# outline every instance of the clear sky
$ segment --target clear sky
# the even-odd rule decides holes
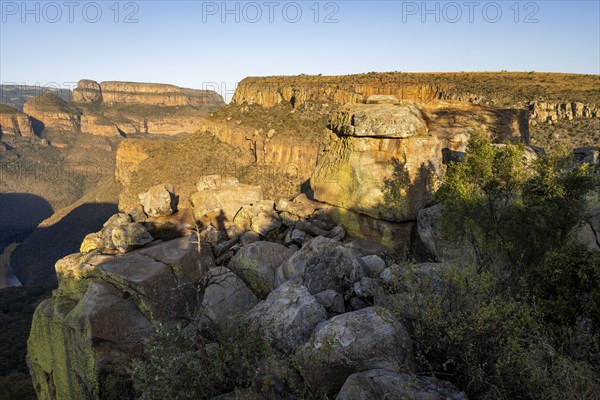
[[[245,1],[233,2],[211,1],[88,1],[68,0],[29,2],[0,0],[0,82],[68,86],[80,79],[161,82],[196,88],[214,88],[229,98],[237,82],[247,76],[306,74],[334,75],[375,71],[427,72],[432,71],[540,71],[600,74],[600,1],[429,1]]]

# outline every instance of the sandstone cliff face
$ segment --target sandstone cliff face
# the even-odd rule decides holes
[[[445,100],[508,108],[529,109],[532,123],[552,121],[561,119],[596,118],[600,116],[598,109],[600,102],[597,86],[597,80],[591,75],[516,73],[371,73],[345,76],[326,76],[254,77],[244,79],[239,83],[232,101],[239,104],[259,104],[265,107],[271,107],[282,102],[297,107],[307,102],[330,103],[341,105],[348,103],[364,103],[371,95],[392,95],[397,98],[421,103],[433,100]],[[553,101],[539,101],[540,97],[550,95]]]
[[[76,109],[60,98],[51,93],[47,93],[35,99],[27,101],[24,106],[24,113],[30,115],[34,120],[34,124],[41,124],[40,128],[53,129],[51,130],[70,132],[80,132],[81,112]]]
[[[297,107],[308,101],[322,103],[333,102],[339,104],[365,102],[370,95],[393,95],[399,99],[411,100],[420,102],[444,98],[446,89],[444,85],[428,84],[404,84],[396,82],[383,82],[376,79],[370,82],[358,83],[349,76],[345,77],[292,77],[246,78],[239,83],[233,98],[234,102],[238,103],[259,104],[265,107],[270,107],[283,102],[287,102]]]
[[[33,117],[40,130],[44,128],[54,130],[105,136],[116,136],[120,134],[159,134],[172,135],[195,132],[208,114],[224,106],[223,99],[216,92],[181,88],[171,85],[124,82],[104,82],[100,84],[90,80],[81,80],[73,93],[74,102],[68,103],[50,93],[25,103],[25,112]]]
[[[35,136],[32,127],[31,122],[28,116],[11,107],[0,104],[0,136],[3,134],[27,137],[31,137]]]
[[[109,104],[140,104],[162,106],[184,106],[211,107],[218,108],[224,105],[223,99],[216,92],[205,90],[186,89],[167,84],[162,84],[127,82],[108,81],[100,83],[90,80],[81,80],[73,93],[74,102],[94,102],[103,101]]]
[[[554,102],[539,102],[537,101],[532,103],[528,106],[531,113],[531,119],[532,123],[553,123],[560,119],[561,120],[570,120],[582,118],[600,118],[600,111],[595,105],[587,104],[580,102],[562,102],[558,103]]]
[[[285,137],[275,139],[259,133],[253,128],[246,126],[241,126],[223,121],[217,121],[205,120],[199,130],[204,133],[213,133],[220,141],[242,149],[251,154],[256,164],[270,166],[276,171],[300,179],[307,179],[316,164],[317,152],[319,147],[317,143],[291,144],[287,143]]]
[[[120,145],[116,154],[116,160],[115,177],[117,181],[124,185],[128,185],[130,182],[131,175],[138,169],[141,163],[149,157],[152,147],[158,147],[159,143],[152,143],[147,141],[135,140],[125,140]]]
[[[80,126],[81,132],[94,135],[105,136],[115,136],[119,135],[119,131],[118,127],[105,117],[96,115],[82,115],[80,119]]]
[[[433,200],[433,195],[445,172],[445,164],[452,155],[466,150],[468,140],[472,132],[479,131],[499,140],[527,141],[527,124],[517,110],[499,110],[468,106],[457,108],[441,107],[441,103],[426,110],[410,103],[395,105],[362,104],[346,105],[332,115],[330,125],[335,130],[330,133],[321,150],[317,164],[310,181],[317,200],[378,219],[399,222],[416,220],[418,212]]]

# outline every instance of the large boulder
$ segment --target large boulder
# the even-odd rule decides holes
[[[327,319],[327,313],[325,309],[308,291],[305,287],[289,281],[271,292],[267,298],[252,309],[248,317],[259,329],[263,333],[266,340],[278,351],[288,354],[298,347],[306,343],[317,325]]]
[[[202,243],[198,243],[198,239],[192,236],[188,236],[149,246],[139,250],[139,254],[150,257],[155,260],[159,261],[170,266],[178,282],[186,284],[198,281],[202,275],[210,269],[216,266],[213,254],[210,247]]]
[[[302,201],[302,198],[298,198],[293,200],[289,200],[281,198],[276,201],[275,205],[275,209],[280,212],[284,212],[295,216],[301,219],[305,219],[311,216],[314,212],[315,208],[310,202],[306,201]]]
[[[88,285],[83,295],[79,300],[54,295],[40,304],[34,315],[28,342],[27,362],[32,376],[35,389],[40,399],[99,399],[101,392],[105,391],[105,382],[100,378],[109,374],[114,378],[121,378],[127,376],[126,366],[136,356],[141,353],[143,343],[154,334],[154,328],[150,321],[139,309],[132,297],[127,297],[110,283],[94,282]],[[126,389],[122,387],[124,396],[128,395]]]
[[[310,341],[297,352],[296,356],[302,375],[310,388],[324,395],[337,393],[346,380],[351,374],[372,369],[383,369],[393,371],[411,371],[415,368],[412,356],[412,341],[402,324],[398,321],[385,309],[376,307],[369,307],[361,310],[340,315],[332,318],[319,326]]]
[[[80,247],[81,252],[91,252],[95,250],[116,250],[125,253],[137,248],[142,247],[152,242],[154,239],[143,224],[137,222],[133,222],[129,214],[119,213],[113,215],[105,222],[101,231],[87,235],[84,239]]]
[[[390,138],[405,138],[417,135],[424,135],[428,133],[428,128],[423,113],[416,104],[407,102],[400,105],[378,104],[371,102],[368,105],[364,104],[349,104],[344,106],[332,115],[330,122],[330,126],[333,131],[341,135],[350,136],[360,136]]]
[[[330,125],[332,131],[326,139],[322,154],[310,180],[316,200],[374,217],[394,221],[414,220],[418,210],[431,200],[435,185],[443,173],[442,151],[445,146],[437,136],[429,135],[427,123],[421,110],[414,104],[407,103],[402,105],[380,104],[349,104],[331,116]]]
[[[130,251],[136,248],[142,247],[154,240],[143,224],[139,223],[130,223],[125,225],[117,227],[112,230],[111,237],[112,243],[116,249],[123,253]]]
[[[176,196],[172,185],[169,184],[165,185],[158,185],[151,188],[145,193],[138,195],[144,211],[148,216],[153,217],[169,216],[178,210],[177,209],[178,197]]]
[[[219,214],[222,223],[225,221],[232,221],[239,210],[245,205],[253,204],[262,200],[262,190],[260,186],[254,186],[239,183],[236,178],[228,177],[222,177],[218,175],[210,175],[201,178],[197,185],[198,191],[192,194],[189,199],[194,211],[195,218],[199,221],[204,221],[211,214],[215,213]]]
[[[335,240],[322,237],[316,237],[307,243],[298,251],[278,268],[275,279],[276,285],[280,285],[289,280],[304,285],[312,295],[330,289],[344,295],[351,289],[354,282],[359,281],[365,274],[365,266],[361,258],[354,252]]]
[[[264,237],[278,233],[278,231],[281,226],[281,222],[280,218],[275,210],[273,201],[266,200],[254,203],[253,205],[248,205],[241,208],[234,218],[234,223],[237,228],[242,231],[246,231],[250,230]]]
[[[282,263],[291,257],[294,251],[280,244],[272,242],[259,241],[243,246],[228,263],[228,268],[237,274],[256,295],[261,298],[265,298],[275,287],[275,271]]]
[[[465,393],[460,391],[450,383],[439,379],[400,373],[382,369],[374,369],[366,371],[352,374],[347,379],[336,398],[336,400],[360,400],[383,399],[416,399],[439,400],[466,400],[468,399]]]
[[[206,270],[214,263],[209,249],[200,247],[189,238],[181,238],[170,242],[159,243],[124,254],[112,255],[102,254],[97,251],[72,254],[58,261],[55,267],[60,286],[51,297],[40,304],[34,315],[29,339],[27,360],[39,399],[93,399],[104,398],[107,391],[115,390],[106,385],[118,383],[123,397],[133,398],[134,394],[129,382],[127,367],[132,359],[140,356],[144,342],[153,336],[155,326],[161,324],[174,325],[194,318],[194,311],[200,307],[196,285],[200,280],[198,270]],[[109,223],[132,223],[123,215],[117,215]]]
[[[223,323],[234,318],[239,317],[254,306],[258,301],[256,297],[252,292],[236,274],[224,267],[215,267],[209,271],[201,307],[201,318],[205,321],[212,323]]]

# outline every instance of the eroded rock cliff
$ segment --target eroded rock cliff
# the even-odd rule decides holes
[[[481,131],[497,141],[527,142],[528,136],[527,116],[523,111],[441,103],[431,104],[426,107],[404,102],[399,104],[363,104],[347,105],[332,114],[330,125],[332,129],[321,150],[317,164],[310,181],[314,192],[315,199],[378,219],[399,222],[416,220],[417,213],[430,202],[445,172],[445,166],[453,156],[465,151],[468,140],[473,132]]]
[[[24,105],[24,112],[33,118],[34,129],[41,132],[44,129],[51,129],[56,131],[79,132],[81,128],[81,111],[76,108],[59,97],[51,93],[47,93],[39,97],[28,101]]]
[[[102,101],[109,104],[140,104],[160,106],[193,106],[200,107],[219,106],[223,105],[223,100],[215,91],[180,88],[174,85],[166,84],[109,81],[100,83],[90,80],[81,80],[73,93],[73,98],[75,102],[95,102]]]
[[[172,85],[125,82],[104,82],[100,84],[90,80],[81,80],[73,93],[73,102],[68,103],[54,95],[48,93],[25,104],[25,112],[33,117],[40,131],[45,128],[57,131],[79,132],[93,135],[112,136],[140,133],[147,134],[162,134],[171,135],[195,132],[208,114],[224,106],[223,98],[213,91],[180,88]]]
[[[27,115],[11,107],[1,104],[0,105],[0,135],[4,134],[27,137],[31,137],[35,136],[32,127],[31,121]]]

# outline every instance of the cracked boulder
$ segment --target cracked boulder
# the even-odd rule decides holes
[[[228,268],[235,272],[258,297],[265,298],[275,287],[275,272],[279,266],[293,255],[294,251],[278,243],[262,241],[258,241],[242,247],[229,262]]]
[[[173,186],[169,184],[165,185],[158,185],[151,188],[146,192],[138,196],[144,211],[149,217],[162,217],[171,215],[177,211],[178,198],[175,194]]]
[[[289,354],[297,347],[307,342],[316,326],[327,318],[327,310],[310,294],[306,288],[296,283],[288,282],[271,292],[267,298],[251,310],[248,318],[257,326],[271,346],[283,353]]]
[[[96,251],[72,254],[59,260],[55,267],[59,283],[51,298],[42,302],[35,311],[29,339],[27,360],[38,397],[45,399],[99,399],[107,390],[107,384],[118,382],[126,397],[133,397],[126,368],[130,361],[141,354],[143,344],[153,336],[157,324],[173,325],[192,318],[199,307],[198,289],[202,273],[215,265],[211,250],[195,243],[192,238],[180,238],[172,241],[159,243],[124,254],[108,255]],[[131,223],[125,215],[118,215],[110,220],[117,225]]]
[[[360,280],[365,274],[365,265],[361,258],[353,251],[345,247],[338,241],[322,237],[316,237],[304,245],[300,250],[296,252],[278,268],[275,278],[276,285],[280,285],[288,281],[299,283],[305,286],[312,295],[330,289],[344,295],[350,291],[354,283]]]
[[[319,326],[310,341],[296,353],[296,357],[302,375],[310,388],[319,393],[326,395],[331,395],[339,391],[346,380],[351,374],[371,369],[383,369],[391,371],[402,371],[409,372],[414,369],[414,362],[412,356],[412,341],[403,325],[392,316],[387,310],[377,307],[369,307],[361,310],[347,313],[334,317]]]

